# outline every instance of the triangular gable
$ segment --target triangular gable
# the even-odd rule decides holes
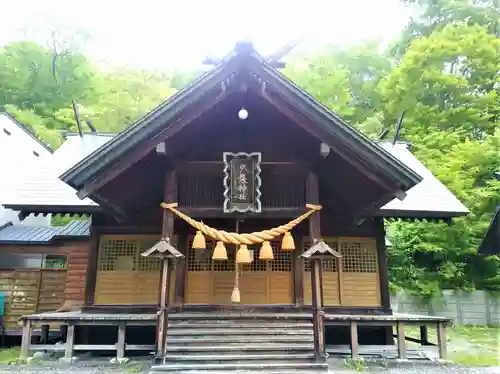
[[[77,190],[80,197],[92,196],[93,192],[128,168],[139,156],[143,156],[157,145],[185,127],[194,119],[239,88],[232,84],[241,73],[254,77],[261,85],[278,93],[292,107],[309,119],[307,130],[312,132],[343,157],[355,162],[386,189],[402,199],[405,191],[413,186],[421,180],[420,176],[356,130],[299,88],[283,75],[272,67],[247,44],[237,49],[220,64],[177,93],[98,150],[61,175],[61,179]],[[207,97],[211,100],[209,104],[197,105],[200,100]],[[198,111],[192,114],[194,108]]]

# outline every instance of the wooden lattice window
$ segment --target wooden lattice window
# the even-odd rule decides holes
[[[188,271],[196,272],[199,271],[210,271],[212,266],[212,262],[211,258],[214,245],[213,241],[206,240],[206,249],[196,249],[192,248],[193,239],[191,237],[188,241],[188,254],[187,263]]]
[[[343,272],[376,273],[378,268],[376,248],[374,244],[367,241],[357,241],[353,239],[352,241],[342,241],[340,245],[340,252],[343,257]]]
[[[293,252],[289,251],[285,251],[281,250],[281,243],[276,241],[271,242],[271,246],[273,250],[274,260],[271,261],[272,272],[292,272],[292,260]]]
[[[323,259],[321,260],[322,264],[322,268],[323,272],[338,272],[337,259],[332,257],[333,258]],[[338,244],[336,240],[330,240],[326,239],[325,242],[333,249],[337,251],[338,249]],[[311,260],[304,260],[304,270],[307,272],[311,272]],[[303,253],[311,247],[311,243],[307,240],[303,244]]]
[[[104,237],[101,241],[101,247],[98,264],[98,271],[136,271],[155,272],[160,270],[160,260],[157,258],[146,258],[140,255],[142,252],[154,245],[156,241],[152,239],[140,239],[130,238],[132,239],[123,238],[117,239]]]

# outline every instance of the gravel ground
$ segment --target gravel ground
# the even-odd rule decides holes
[[[37,373],[50,374],[103,374],[126,373],[147,373],[147,368],[145,371],[141,370],[141,366],[113,366],[102,364],[97,364],[80,363],[69,366],[65,365],[52,364],[36,365],[10,366],[0,366],[0,374],[33,374]],[[373,367],[363,371],[364,373],[383,374],[481,374],[500,374],[500,367],[491,367],[467,368],[454,365],[443,365],[432,363],[420,364],[422,363],[406,363],[399,367],[385,368],[377,367]],[[350,370],[342,367],[340,363],[334,363],[329,373],[334,374],[348,374],[359,373],[354,370]],[[195,372],[191,371],[190,374],[203,373],[203,371]],[[246,372],[231,372],[242,374]],[[303,370],[296,373],[305,373]],[[291,371],[286,373],[293,374]],[[216,372],[209,372],[212,374]]]

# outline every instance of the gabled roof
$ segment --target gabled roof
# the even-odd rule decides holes
[[[99,207],[95,202],[87,198],[82,200],[77,197],[74,189],[59,179],[60,174],[93,152],[112,138],[108,135],[86,134],[82,137],[75,135],[68,136],[65,141],[51,156],[41,160],[40,165],[19,178],[11,187],[3,200],[3,206],[15,210],[26,210],[34,212],[93,212]]]
[[[402,201],[395,199],[388,203],[379,211],[379,215],[389,217],[420,217],[424,218],[461,216],[467,214],[468,210],[442,183],[438,181],[426,167],[413,155],[407,145],[403,143],[398,143],[394,146],[390,143],[383,142],[378,145],[423,177],[422,182],[407,191],[407,197]],[[89,199],[81,200],[76,196],[76,191],[57,178],[58,172],[54,170],[48,173],[43,172],[48,165],[44,165],[41,172],[30,175],[26,183],[17,188],[15,199],[8,200],[19,210],[27,209],[26,203],[31,207],[34,203],[42,211],[53,206],[59,207],[62,211],[65,206],[67,211],[80,212],[89,206],[96,208],[97,204]],[[82,139],[75,135],[69,136],[66,141],[52,156],[56,159],[63,158],[67,164],[77,164],[93,149],[98,149],[100,145],[109,141],[113,136],[112,134],[86,135]],[[56,169],[57,162],[48,164]],[[53,186],[45,191],[43,186]],[[71,154],[72,160],[66,157]],[[35,190],[36,194],[30,192]]]
[[[58,239],[66,239],[85,238],[90,236],[90,220],[73,220],[66,225],[58,227],[54,226],[46,227],[35,227],[11,225],[6,225],[0,228],[0,244],[49,244]]]
[[[468,215],[469,211],[419,160],[410,152],[407,144],[401,143],[397,143],[393,146],[391,142],[381,142],[379,145],[421,176],[424,179],[406,192],[408,196],[403,200],[394,199],[382,207],[379,214],[383,216],[392,217],[407,217],[444,218]]]
[[[500,205],[499,205],[491,221],[487,231],[478,249],[478,253],[484,255],[500,255]]]
[[[15,124],[23,131],[44,148],[49,152],[51,153],[54,151],[48,145],[44,143],[28,130],[28,129],[25,125],[18,121],[13,117],[9,114],[5,112],[0,112],[0,116],[4,116],[5,117],[11,122]]]
[[[310,126],[323,135],[322,141],[338,151],[344,157],[355,159],[373,174],[380,178],[396,192],[406,191],[422,179],[417,174],[349,125],[328,109],[298,87],[282,74],[267,63],[250,45],[242,44],[220,64],[177,93],[98,150],[61,175],[61,179],[77,190],[83,190],[85,183],[101,175],[123,158],[137,150],[138,146],[154,138],[159,142],[168,138],[159,136],[175,126],[181,127],[178,122],[188,111],[193,109],[193,105],[203,98],[212,100],[235,91],[238,87],[231,87],[231,81],[239,74],[244,73],[249,77],[254,76],[265,83],[266,87],[272,89],[297,110],[310,119]]]

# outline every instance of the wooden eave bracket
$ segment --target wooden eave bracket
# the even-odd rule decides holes
[[[322,240],[316,240],[314,244],[307,250],[302,254],[299,257],[303,259],[309,259],[307,260],[329,258],[333,257],[338,258],[342,258],[342,255],[337,251],[332,248],[326,243]]]
[[[142,253],[141,256],[146,257],[160,257],[174,259],[178,259],[186,257],[180,252],[172,245],[170,243],[170,239],[167,237],[163,238],[151,248]]]

